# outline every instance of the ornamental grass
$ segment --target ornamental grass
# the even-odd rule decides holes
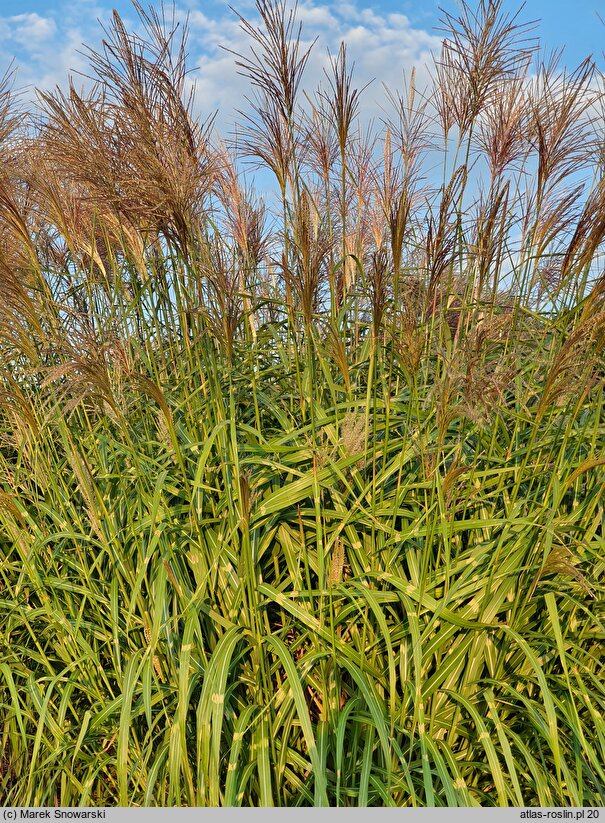
[[[89,50],[89,85],[39,92],[37,106],[24,110],[5,75],[0,99],[0,800],[10,806],[601,806],[605,804],[605,282],[601,265],[605,225],[603,78],[591,59],[571,70],[555,58],[539,62],[531,25],[505,13],[501,0],[470,2],[443,18],[443,45],[425,89],[411,71],[400,90],[387,90],[383,118],[367,126],[363,105],[372,91],[358,87],[344,43],[316,91],[304,87],[304,69],[317,52],[304,49],[295,9],[278,0],[257,0],[254,18],[240,20],[251,49],[233,57],[251,89],[235,140],[221,139],[188,92],[186,29],[170,11],[137,8],[140,28],[129,32],[116,12],[99,51]],[[273,179],[266,198],[248,184],[249,164]]]

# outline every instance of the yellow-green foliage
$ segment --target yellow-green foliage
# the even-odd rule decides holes
[[[259,27],[242,20],[257,55],[238,57],[255,90],[252,113],[236,152],[195,120],[185,99],[185,44],[160,15],[138,9],[146,34],[131,36],[116,15],[106,50],[89,57],[99,83],[89,94],[45,92],[35,121],[15,109],[5,80],[0,109],[0,800],[9,805],[603,805],[605,801],[604,553],[605,445],[605,281],[598,273],[605,227],[602,122],[594,119],[600,92],[590,61],[566,74],[551,64],[532,73],[525,27],[504,15],[499,0],[483,0],[444,20],[447,35],[430,90],[421,96],[410,76],[405,93],[390,93],[392,120],[372,137],[357,128],[361,97],[341,48],[323,92],[302,99],[300,85],[305,63],[295,20],[281,3],[258,0]],[[254,156],[275,173],[277,206],[265,207],[247,191],[239,170],[243,154]],[[438,157],[444,172],[440,183],[422,175]]]

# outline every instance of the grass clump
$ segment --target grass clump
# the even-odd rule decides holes
[[[236,60],[253,87],[251,108],[235,146],[217,140],[210,121],[200,124],[186,95],[186,38],[171,17],[137,7],[144,33],[130,34],[116,13],[101,51],[89,53],[94,87],[41,93],[39,110],[27,115],[15,106],[6,77],[0,100],[0,279],[0,796],[6,805],[376,805],[603,805],[605,796],[604,579],[605,420],[604,411],[605,281],[599,271],[605,208],[600,78],[591,60],[570,73],[552,61],[530,73],[534,49],[527,26],[503,14],[500,0],[484,0],[444,19],[445,38],[429,90],[418,89],[413,72],[403,92],[389,91],[384,128],[360,130],[362,100],[343,45],[320,90],[300,96],[306,62],[295,14],[280,2],[257,1],[258,22],[241,21],[254,47]],[[247,157],[268,167],[275,175],[277,206],[266,206],[246,185],[240,168]]]

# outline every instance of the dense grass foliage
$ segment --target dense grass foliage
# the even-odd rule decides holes
[[[236,58],[255,91],[249,116],[235,146],[224,146],[186,103],[185,45],[172,21],[139,8],[144,34],[128,34],[116,15],[102,52],[90,54],[94,89],[41,94],[37,113],[19,111],[5,81],[0,119],[0,800],[11,805],[603,805],[605,801],[605,552],[605,283],[598,263],[605,227],[601,79],[590,60],[567,74],[553,63],[535,68],[527,27],[503,16],[499,0],[485,0],[444,21],[446,37],[430,89],[388,93],[389,121],[373,132],[359,129],[360,101],[343,47],[315,96],[299,91],[305,62],[295,18],[283,5],[258,0],[258,24],[241,20],[255,50]],[[243,184],[241,161],[253,157],[275,173],[277,206],[264,207]]]

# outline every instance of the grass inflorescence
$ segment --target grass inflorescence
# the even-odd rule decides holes
[[[605,554],[605,284],[600,267],[605,221],[602,77],[590,59],[570,71],[553,59],[537,65],[530,26],[504,14],[500,0],[482,0],[444,18],[444,42],[425,90],[411,72],[402,91],[389,90],[382,124],[363,127],[363,97],[343,44],[316,93],[303,90],[304,69],[313,55],[303,49],[296,13],[279,0],[257,0],[257,20],[240,19],[252,49],[234,58],[253,89],[236,141],[219,141],[211,119],[201,123],[187,94],[186,35],[169,13],[137,8],[142,29],[133,35],[116,13],[99,52],[91,51],[89,91],[41,92],[35,113],[16,106],[7,74],[0,95],[0,796],[12,806],[77,805],[599,806],[605,804]],[[276,198],[266,204],[247,184],[242,169],[251,160],[274,174]]]

